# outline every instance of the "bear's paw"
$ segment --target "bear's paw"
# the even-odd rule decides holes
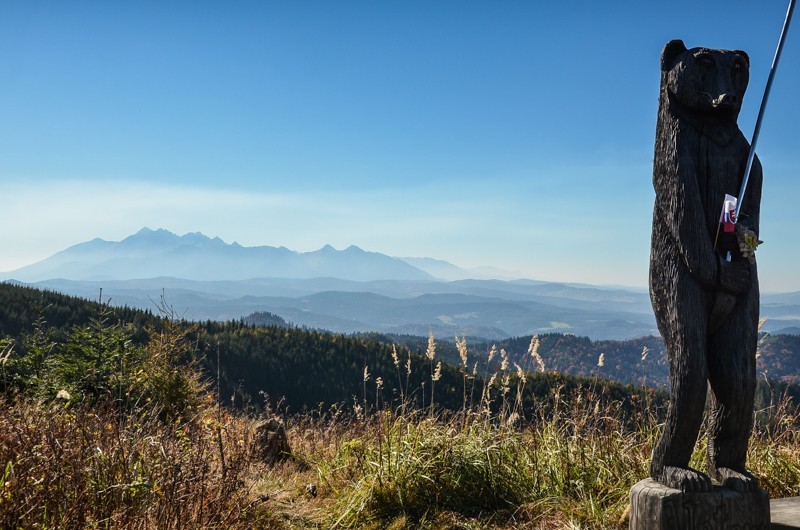
[[[686,468],[666,466],[657,481],[671,488],[680,490],[686,493],[691,492],[708,492],[712,490],[712,483],[710,478],[706,474],[691,468]]]
[[[719,468],[709,470],[712,478],[721,485],[739,492],[755,491],[759,486],[759,480],[746,470],[737,470],[725,467],[717,467]]]

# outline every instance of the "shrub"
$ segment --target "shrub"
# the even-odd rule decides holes
[[[19,348],[8,339],[4,344],[5,357],[1,359],[5,392],[18,393],[46,402],[57,400],[73,404],[93,404],[112,401],[120,410],[131,410],[152,402],[156,403],[164,419],[192,414],[205,388],[199,371],[193,361],[194,347],[188,339],[193,328],[172,318],[163,318],[158,325],[146,329],[144,345],[131,338],[140,331],[133,326],[114,320],[111,306],[101,305],[98,314],[85,325],[70,327],[65,342],[57,341],[41,314],[36,321],[32,332],[24,338]]]

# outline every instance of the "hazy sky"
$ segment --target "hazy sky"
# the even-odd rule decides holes
[[[751,82],[739,123],[750,138],[788,1],[581,1],[565,2],[463,1],[101,2],[46,2],[3,0],[0,9],[0,271],[17,268],[94,237],[117,241],[145,226],[182,233],[196,231],[245,245],[274,245],[308,252],[329,243],[339,249],[352,245],[396,256],[430,256],[464,266],[493,265],[537,279],[646,286],[653,195],[651,177],[661,49],[672,38],[683,38],[687,45],[745,49],[751,57]],[[800,19],[788,37],[758,146],[765,173],[759,270],[763,290],[800,290],[800,235],[795,219],[800,190]]]

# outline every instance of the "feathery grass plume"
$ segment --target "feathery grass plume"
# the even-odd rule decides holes
[[[505,372],[508,368],[509,364],[508,356],[507,352],[503,349],[500,350],[501,360],[501,365],[500,370]]]
[[[433,362],[435,357],[435,352],[436,348],[435,339],[432,329],[429,328],[429,332],[428,343],[426,353],[426,357],[430,360],[431,366],[431,389],[430,410],[430,414],[433,415],[435,402],[434,403],[435,383],[441,375],[439,369],[439,374],[437,378],[434,378],[435,374]],[[424,403],[424,387],[423,389],[423,405]]]
[[[392,344],[392,360],[396,370],[396,374],[398,379],[398,386],[400,394],[401,403],[405,403],[405,394],[402,382],[402,378],[400,372],[400,361],[399,356],[397,352],[396,344]]]
[[[440,380],[441,378],[442,361],[438,361],[433,375],[432,376],[432,381],[436,382]]]
[[[641,357],[641,361],[645,361],[650,350],[649,349],[647,346],[644,346],[642,352]]]
[[[409,395],[408,390],[409,383],[412,370],[412,365],[411,354],[409,350],[408,357],[406,363],[406,378],[404,396],[403,403],[405,408],[406,400],[405,398]]]
[[[545,372],[545,365],[543,360],[538,351],[540,346],[540,340],[538,335],[533,335],[529,346],[528,351],[535,360],[538,365],[540,372],[543,373]]]
[[[376,410],[380,410],[381,407],[380,392],[383,387],[383,378],[379,376],[375,378],[375,404]]]
[[[464,424],[466,428],[468,417],[467,411],[472,410],[473,404],[475,386],[477,378],[477,373],[479,361],[477,359],[473,366],[471,375],[468,375],[466,371],[464,372],[463,387],[464,387],[463,394],[462,411],[464,415]],[[467,379],[471,380],[469,392],[469,403],[468,405],[467,392]]]
[[[462,398],[462,412],[466,414],[467,406],[467,383],[468,375],[467,371],[468,351],[466,341],[466,337],[464,336],[460,339],[456,334],[455,341],[461,362],[462,382],[463,393]]]
[[[526,373],[518,363],[514,362],[515,370],[516,368],[517,375],[521,382],[524,384],[527,382],[527,378]]]
[[[467,348],[466,339],[464,335],[460,340],[456,335],[455,340],[456,344],[460,359],[461,359],[462,367],[466,368],[467,363],[468,359],[468,352]]]
[[[497,384],[497,380],[500,372],[496,372],[494,373],[493,373],[488,382],[487,386],[490,388],[496,385]]]
[[[367,365],[365,365],[363,373],[363,405],[365,410],[367,410],[367,383],[370,379],[370,374]]]
[[[492,361],[498,352],[496,345],[494,343],[490,349],[486,363],[486,368],[483,380],[483,389],[481,393],[481,397],[479,402],[480,406],[483,410],[483,412],[488,413],[490,409],[489,405],[491,401],[491,392],[490,388],[496,379],[497,374],[494,372],[490,378],[489,372],[492,368]]]
[[[435,390],[435,383],[441,379],[441,374],[442,362],[438,361],[434,371],[431,375],[431,390],[430,411],[431,417],[433,417],[435,404],[434,396]]]
[[[484,380],[489,377],[489,372],[492,368],[492,361],[497,355],[497,346],[493,344],[489,351],[489,357],[486,358],[486,370],[484,374],[483,373]],[[484,389],[486,386],[485,380],[484,382]],[[483,401],[483,398],[480,399]]]
[[[498,372],[495,372],[485,384],[482,399],[484,402],[486,411],[489,411],[489,406],[491,402],[491,387],[496,383]]]
[[[432,330],[429,330],[428,344],[427,348],[426,353],[427,358],[432,361],[434,359],[436,347],[434,334],[433,334]]]
[[[518,363],[514,362],[517,375],[517,381],[516,396],[514,402],[512,416],[515,415],[521,417],[523,406],[523,399],[524,391],[527,381],[527,372]],[[509,426],[513,425],[513,421]]]
[[[534,355],[534,352],[538,352],[538,349],[540,345],[540,340],[537,334],[535,334],[531,336],[531,340],[529,344],[528,351],[532,355]]]
[[[604,353],[600,353],[597,364],[597,367],[601,368],[604,366],[604,362],[605,356],[604,358]]]

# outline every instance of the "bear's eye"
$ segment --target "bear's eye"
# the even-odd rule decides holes
[[[715,61],[713,57],[710,53],[706,52],[700,52],[695,55],[695,59],[701,64],[705,66],[713,66]]]

